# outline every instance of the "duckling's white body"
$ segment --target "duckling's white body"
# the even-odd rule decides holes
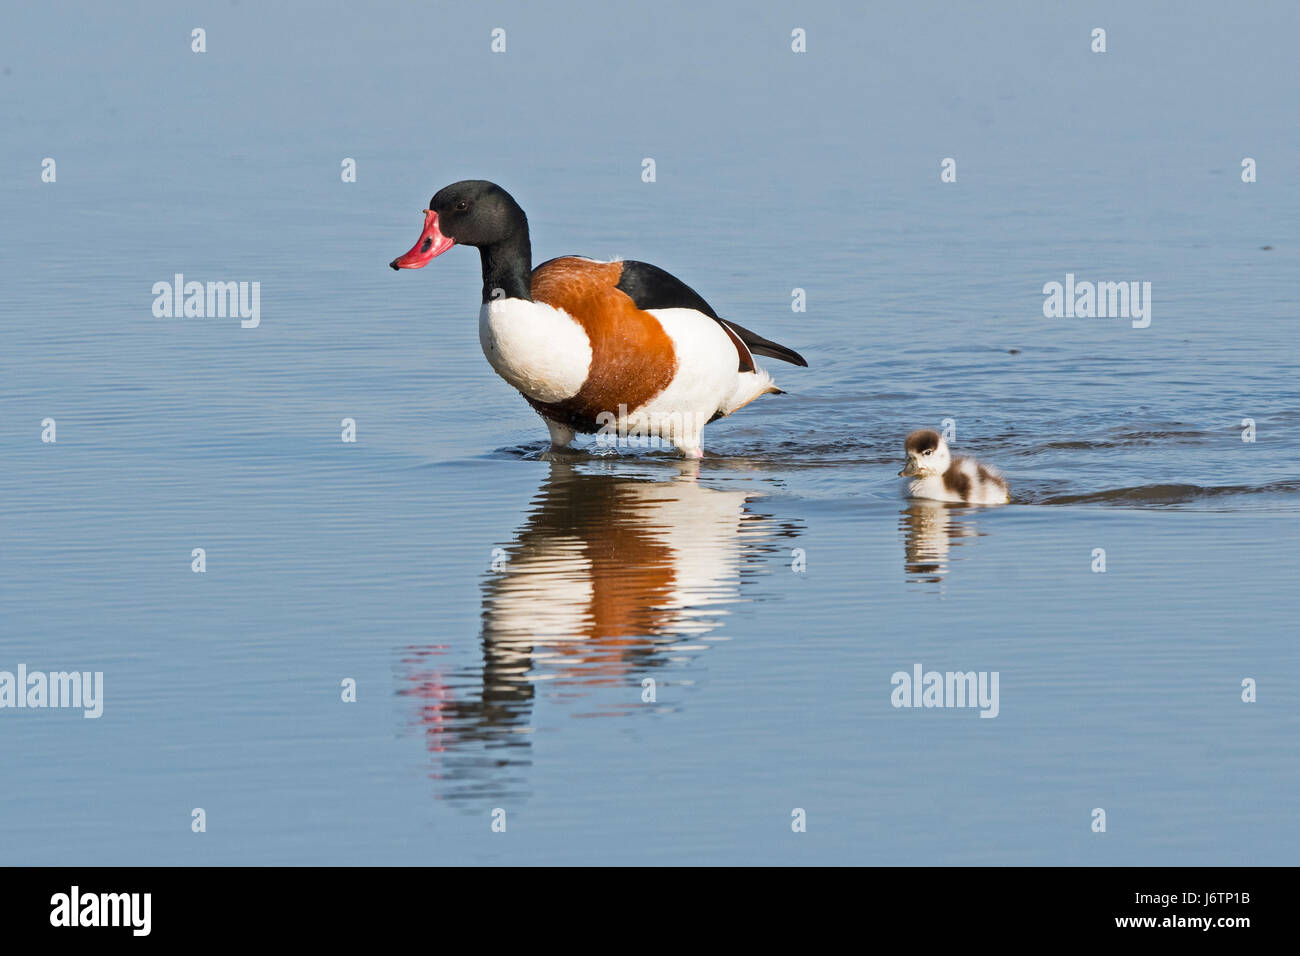
[[[993,470],[970,458],[958,458],[953,460],[948,471],[941,475],[923,477],[914,479],[908,483],[908,495],[913,498],[973,504],[1005,504],[1009,502],[1009,490],[1005,481]],[[954,486],[962,483],[963,477],[968,484],[969,490],[963,495]]]
[[[912,479],[907,486],[908,497],[947,502],[988,505],[1010,503],[1008,484],[997,471],[969,457],[953,458],[943,438],[933,430],[920,430],[909,435],[906,443],[907,465],[899,474]]]

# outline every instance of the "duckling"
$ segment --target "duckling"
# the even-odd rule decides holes
[[[909,497],[972,504],[1004,504],[1009,502],[1009,489],[1005,480],[995,471],[971,458],[961,457],[953,458],[946,443],[940,434],[934,430],[925,429],[912,432],[905,441],[907,464],[898,475],[912,478],[908,485]]]

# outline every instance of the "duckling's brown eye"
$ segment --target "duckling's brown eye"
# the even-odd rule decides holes
[[[930,456],[932,453],[932,449],[928,449],[923,452],[924,457],[925,456]]]

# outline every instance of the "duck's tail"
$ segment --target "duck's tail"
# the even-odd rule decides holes
[[[727,416],[742,408],[765,394],[785,394],[782,390],[775,385],[771,375],[765,369],[757,368],[752,372],[738,373],[736,387],[732,394],[719,410],[720,416]]]

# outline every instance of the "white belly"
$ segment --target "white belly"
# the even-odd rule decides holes
[[[577,394],[588,375],[592,358],[592,350],[586,334],[580,324],[566,313],[543,303],[516,299],[498,299],[483,304],[480,311],[479,326],[480,343],[488,361],[503,379],[532,399],[543,402],[558,402]]]
[[[647,421],[650,432],[676,441],[685,438],[685,445],[698,445],[700,430],[720,411],[725,415],[769,389],[772,379],[766,371],[739,373],[737,349],[726,332],[715,320],[695,310],[676,308],[649,310],[672,339],[679,367],[672,382],[631,418],[633,423]]]

